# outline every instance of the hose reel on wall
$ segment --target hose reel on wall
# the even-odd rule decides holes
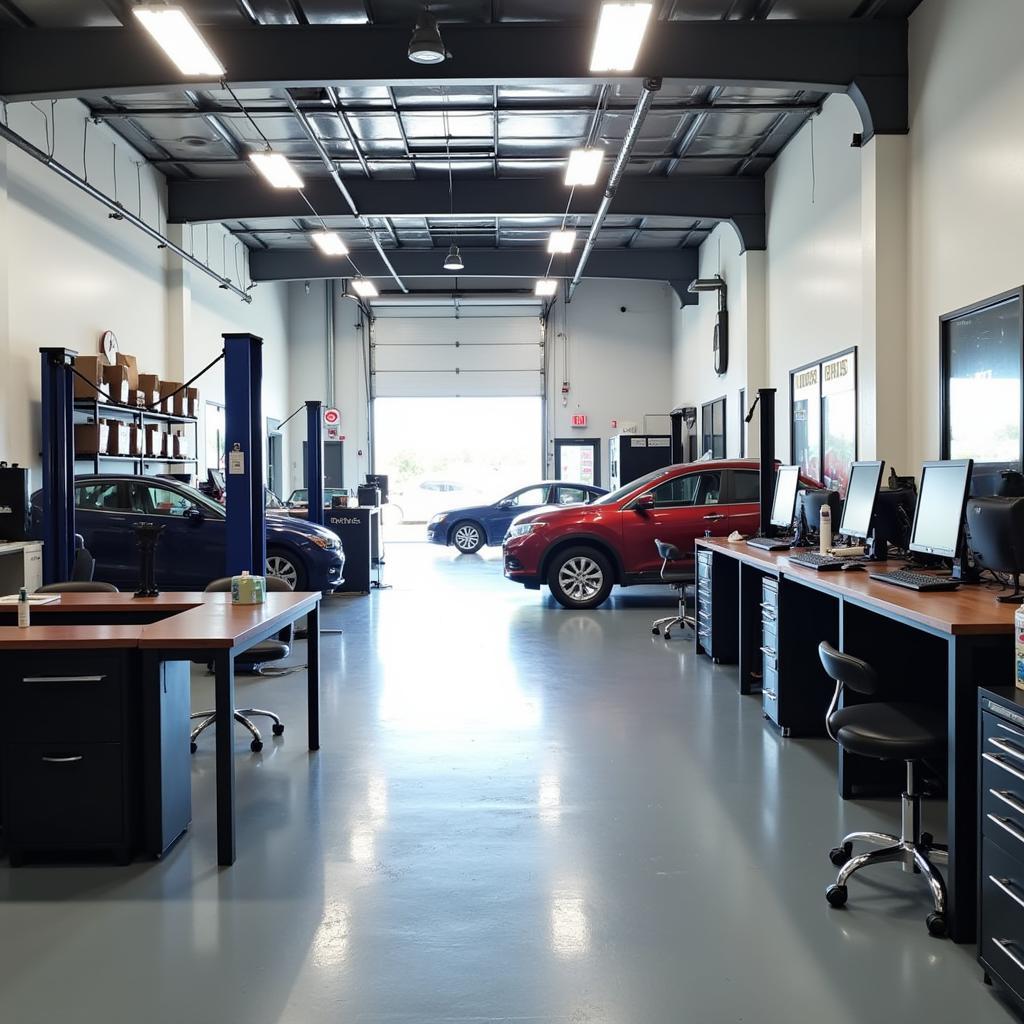
[[[689,284],[688,291],[695,294],[704,291],[713,291],[718,293],[718,309],[715,323],[713,339],[714,367],[717,376],[724,376],[728,368],[728,334],[727,286],[720,274],[712,278],[696,279]]]

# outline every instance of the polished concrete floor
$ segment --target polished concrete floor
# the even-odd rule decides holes
[[[415,1024],[486,1021],[615,1024],[854,1022],[877,1020],[998,1022],[1011,1019],[993,991],[983,986],[972,949],[929,938],[923,925],[929,904],[921,881],[886,866],[852,883],[849,909],[831,912],[821,895],[833,872],[825,852],[846,828],[896,826],[895,805],[843,803],[836,797],[833,748],[825,741],[783,740],[763,722],[755,699],[737,696],[733,670],[694,656],[690,642],[652,639],[648,623],[667,603],[660,591],[628,591],[596,613],[571,613],[502,580],[496,553],[461,558],[421,544],[389,548],[388,578],[395,588],[362,598],[332,598],[324,622],[346,632],[324,637],[323,750],[312,756],[304,749],[302,675],[279,680],[239,679],[239,693],[285,713],[287,734],[254,756],[238,731],[239,860],[231,870],[214,866],[212,736],[194,758],[194,828],[163,862],[122,869],[104,866],[0,868],[0,1021],[16,1024],[165,1022]],[[196,677],[195,703],[209,705],[209,681]],[[941,832],[942,809],[931,808],[930,823]]]

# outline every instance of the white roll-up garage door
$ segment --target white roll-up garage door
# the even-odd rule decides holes
[[[466,306],[455,316],[450,302],[441,307],[375,306],[371,346],[372,393],[374,397],[535,396],[543,395],[543,340],[539,305],[503,306]]]

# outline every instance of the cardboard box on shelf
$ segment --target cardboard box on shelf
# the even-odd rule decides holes
[[[119,352],[116,357],[116,364],[125,368],[127,372],[128,385],[130,390],[139,389],[139,376],[136,356]]]
[[[160,458],[164,457],[166,449],[166,435],[159,424],[145,424],[145,456],[151,458]]]
[[[75,457],[92,456],[106,452],[108,441],[109,429],[104,421],[84,424],[75,424],[74,430]]]
[[[198,418],[199,400],[199,392],[198,388],[192,387],[188,387],[185,392],[186,403],[185,404],[185,415],[192,418]]]
[[[130,387],[127,368],[120,365],[106,365],[102,367],[103,381],[107,385],[111,402],[127,405]]]
[[[107,454],[111,455],[124,456],[130,455],[131,426],[126,422],[115,420],[109,420],[106,425],[108,429]]]
[[[161,411],[168,414],[180,416],[185,415],[185,395],[180,382],[166,381],[161,380],[159,386],[161,401]]]
[[[103,381],[103,367],[107,364],[98,356],[76,356],[75,361],[75,369],[78,373],[73,376],[73,394],[75,399],[107,401],[109,392]]]
[[[145,438],[143,429],[138,426],[129,426],[129,454],[134,457],[140,457],[144,455],[145,451]]]
[[[151,394],[155,396],[155,400],[159,398],[160,390],[160,381],[159,376],[155,374],[139,373],[137,388],[141,391],[147,394]]]
[[[173,449],[173,457],[180,459],[187,459],[191,457],[189,439],[183,434],[177,433],[168,437]]]

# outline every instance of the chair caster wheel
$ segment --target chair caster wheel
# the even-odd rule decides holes
[[[659,628],[656,627],[652,628],[652,634],[658,636],[656,635],[660,635],[660,633]]]
[[[941,938],[946,936],[947,930],[945,915],[943,913],[933,912],[926,919],[926,925],[931,936]]]
[[[922,832],[920,838],[921,845],[928,847],[932,846],[934,843],[934,837],[932,833],[928,832]]]
[[[848,891],[845,885],[832,884],[826,890],[825,897],[829,905],[834,908],[840,908],[846,905],[848,895]]]
[[[829,858],[832,864],[839,867],[846,863],[850,858],[852,854],[852,844],[848,843],[832,849],[829,853]]]
[[[983,973],[983,983],[988,986],[993,986],[993,980],[988,972]]]
[[[281,736],[284,731],[284,725],[280,723],[275,723],[272,727],[273,734],[276,736]]]
[[[254,752],[260,752],[263,748],[263,744],[261,740],[253,739],[250,745],[250,749]]]
[[[194,742],[190,742],[190,751],[192,754],[196,753],[197,749],[197,744],[193,741]]]

